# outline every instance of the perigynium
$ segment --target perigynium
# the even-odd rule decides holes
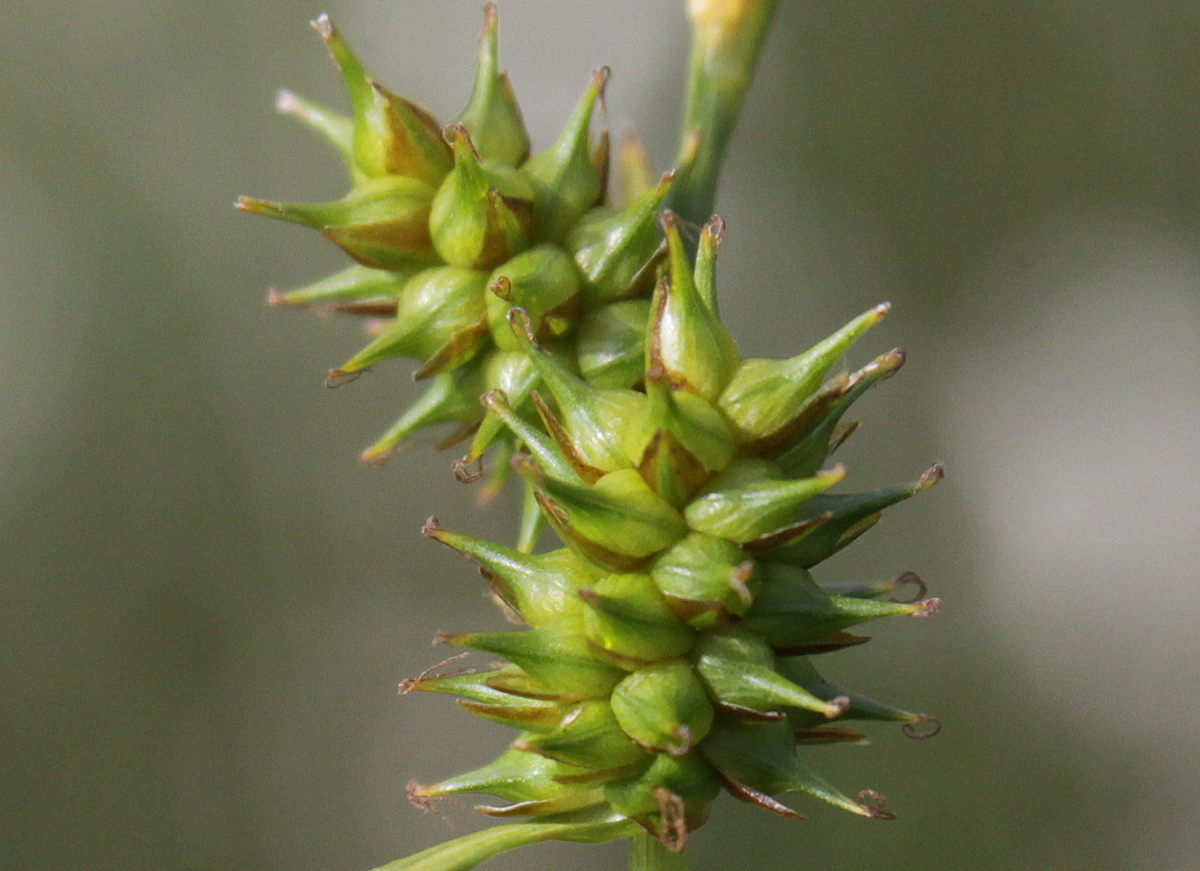
[[[865,743],[852,721],[893,721],[915,736],[936,732],[936,721],[831,684],[818,671],[819,658],[871,640],[848,630],[882,617],[931,616],[940,605],[912,573],[846,587],[822,586],[811,571],[874,526],[886,508],[936,484],[943,470],[936,464],[910,484],[865,492],[839,492],[848,470],[830,458],[858,426],[844,417],[852,403],[903,365],[904,352],[890,350],[855,370],[838,368],[843,355],[889,311],[884,302],[790,360],[743,358],[717,310],[716,261],[725,226],[717,216],[694,228],[664,206],[677,177],[688,181],[681,202],[709,203],[722,150],[739,103],[712,71],[733,56],[751,67],[756,50],[736,44],[742,19],[757,15],[759,43],[772,0],[693,0],[689,7],[698,30],[688,134],[680,166],[652,184],[644,151],[632,139],[619,149],[624,198],[615,202],[609,189],[609,139],[591,131],[609,72],[596,72],[557,142],[534,156],[508,78],[498,70],[495,8],[488,4],[474,90],[463,113],[443,128],[425,109],[377,84],[324,15],[315,22],[350,90],[352,119],[285,93],[278,104],[334,142],[348,169],[352,190],[333,204],[284,204],[241,198],[239,208],[310,225],[343,249],[357,264],[306,289],[271,296],[274,303],[335,309],[376,318],[372,341],[328,375],[332,386],[392,357],[414,357],[431,386],[363,458],[379,462],[420,428],[453,423],[451,442],[472,439],[455,471],[460,480],[475,481],[486,457],[494,471],[484,493],[495,493],[515,468],[528,494],[515,548],[448,531],[431,518],[424,534],[473,558],[506,614],[524,627],[510,632],[443,633],[438,640],[503,659],[485,670],[435,665],[400,689],[453,694],[465,710],[516,730],[516,737],[493,763],[433,784],[409,786],[410,799],[423,806],[453,794],[485,794],[500,800],[477,809],[511,822],[456,839],[386,866],[390,871],[463,871],[504,850],[542,840],[639,839],[638,869],[670,869],[721,791],[786,816],[799,816],[779,795],[801,792],[866,818],[891,818],[876,792],[848,796],[808,767],[810,745]],[[554,528],[562,547],[535,553],[543,522]],[[705,125],[725,125],[705,139]]]

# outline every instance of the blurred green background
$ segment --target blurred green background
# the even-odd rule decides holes
[[[188,869],[364,870],[447,837],[444,826],[405,803],[406,779],[434,780],[491,758],[509,736],[439,698],[396,698],[395,684],[442,658],[427,645],[436,630],[499,626],[473,569],[416,532],[430,513],[457,530],[510,539],[515,502],[478,513],[442,458],[419,446],[382,469],[361,469],[354,459],[416,392],[400,362],[335,392],[321,387],[323,373],[357,348],[359,325],[267,309],[265,288],[298,286],[340,267],[342,256],[308,232],[233,212],[235,194],[318,200],[342,194],[341,168],[321,142],[271,110],[277,86],[343,106],[338,81],[307,21],[328,10],[384,82],[449,118],[466,98],[480,11],[478,0],[340,0],[323,7],[280,0],[3,0],[0,16],[0,402],[0,867],[6,871]],[[944,719],[938,739],[919,743],[880,727],[870,748],[815,748],[812,762],[849,790],[872,787],[888,795],[896,823],[870,823],[800,801],[810,820],[789,823],[727,800],[694,841],[694,869],[1145,869],[1191,871],[1200,852],[1200,609],[1195,592],[1200,549],[1200,4],[1175,0],[949,1],[785,0],[735,144],[718,205],[731,230],[722,253],[723,308],[747,355],[790,355],[883,298],[896,306],[853,359],[903,345],[910,365],[860,407],[866,425],[843,452],[857,485],[912,478],[940,458],[951,476],[825,567],[822,580],[877,579],[915,569],[946,602],[938,618],[881,627],[874,643],[824,662],[833,678]],[[501,45],[536,141],[543,147],[599,64],[613,65],[609,121],[638,124],[662,170],[672,158],[685,48],[681,4],[667,0],[504,0]],[[621,868],[621,848],[554,845],[513,853],[487,868]],[[450,810],[462,831],[479,824],[469,812]]]

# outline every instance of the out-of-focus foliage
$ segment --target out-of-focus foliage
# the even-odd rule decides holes
[[[442,461],[421,449],[382,470],[360,470],[349,455],[378,422],[378,390],[324,391],[320,378],[360,340],[351,323],[320,330],[253,302],[269,283],[292,287],[339,264],[298,229],[245,220],[228,206],[250,188],[294,199],[340,193],[324,150],[268,111],[280,83],[335,105],[340,97],[305,21],[320,11],[282,2],[77,0],[69,6],[10,0],[0,15],[11,37],[0,57],[0,389],[1,719],[0,867],[360,869],[444,839],[441,824],[404,803],[404,781],[483,762],[499,751],[494,732],[433,701],[392,694],[431,660],[411,639],[495,619],[466,566],[416,534],[429,512],[474,534],[512,538],[514,501],[479,516]],[[1200,363],[1200,107],[1200,10],[1168,1],[923,5],[784,1],[718,200],[730,229],[722,260],[723,310],[748,355],[781,356],[836,329],[844,314],[890,298],[889,339],[910,351],[904,378],[877,396],[846,458],[866,486],[936,451],[952,472],[938,497],[895,513],[864,554],[829,561],[830,581],[887,573],[900,561],[933,583],[948,603],[938,622],[878,632],[869,653],[846,652],[834,677],[873,693],[885,689],[871,659],[894,650],[886,691],[941,715],[947,727],[932,743],[882,735],[869,755],[830,754],[826,773],[881,789],[900,818],[888,827],[816,812],[807,824],[762,819],[734,804],[696,836],[696,869],[886,865],[894,869],[1190,869],[1196,846],[1197,609],[1192,592],[1200,504],[1190,479],[1200,418],[1192,374]],[[613,66],[611,98],[642,130],[661,170],[671,158],[683,61],[684,16],[671,4],[513,0],[504,5],[506,54],[537,147],[544,147],[591,69]],[[328,8],[347,29],[372,35],[358,47],[379,75],[449,116],[468,85],[479,4],[398,4],[366,0]],[[618,856],[560,846],[496,861],[494,868],[611,867]]]

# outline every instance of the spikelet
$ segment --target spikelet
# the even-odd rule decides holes
[[[669,212],[662,220],[669,251],[649,309],[641,389],[591,385],[539,342],[535,319],[516,307],[508,315],[519,350],[541,377],[533,413],[518,413],[499,390],[484,398],[514,441],[527,447],[514,463],[564,546],[535,555],[447,531],[432,521],[424,533],[477,561],[496,596],[529,627],[518,631],[446,634],[441,642],[502,657],[507,663],[481,673],[423,676],[404,689],[456,694],[466,710],[519,731],[499,760],[479,770],[410,791],[417,802],[468,792],[490,794],[507,803],[478,807],[488,815],[529,817],[537,825],[610,825],[609,837],[625,836],[632,822],[677,852],[706,817],[721,790],[787,817],[800,815],[776,796],[800,792],[866,818],[891,818],[869,789],[852,799],[809,767],[805,746],[865,742],[865,734],[842,724],[859,719],[902,723],[908,733],[934,731],[936,720],[838,688],[819,675],[814,658],[871,640],[848,630],[884,617],[926,617],[939,609],[915,575],[838,589],[819,585],[810,570],[867,530],[884,509],[937,483],[943,472],[937,464],[912,484],[863,493],[835,493],[848,472],[828,459],[844,439],[843,414],[869,387],[897,372],[905,355],[891,350],[851,374],[833,372],[844,352],[887,313],[887,304],[875,307],[805,352],[786,360],[743,359],[718,316],[713,275],[723,224],[715,218],[702,231],[695,268],[686,254],[678,222]],[[919,597],[899,597],[914,586]]]
[[[514,408],[528,412],[539,377],[520,354],[505,316],[513,306],[525,310],[538,341],[589,383],[628,389],[642,377],[637,357],[643,341],[646,307],[663,246],[655,219],[675,175],[669,172],[658,185],[627,181],[624,202],[608,197],[608,134],[593,131],[610,72],[596,71],[558,139],[547,150],[530,155],[530,142],[509,79],[499,68],[496,6],[487,5],[475,83],[465,110],[445,127],[424,107],[379,85],[326,15],[313,23],[344,79],[354,112],[348,118],[285,91],[277,106],[329,139],[347,166],[351,189],[342,199],[328,203],[276,203],[242,196],[237,208],[314,228],[356,262],[354,266],[303,289],[268,296],[276,304],[372,316],[373,337],[367,345],[327,373],[326,384],[336,387],[395,357],[417,360],[414,378],[431,380],[425,395],[361,455],[365,463],[383,462],[419,430],[449,422],[458,428],[447,444],[475,434],[463,466],[477,462],[497,438],[511,451],[512,435],[475,399],[482,390],[503,389]],[[645,156],[633,137],[620,151],[624,167],[645,167]]]
[[[424,534],[476,560],[494,596],[520,631],[441,634],[438,641],[503,659],[487,671],[431,669],[400,688],[456,695],[463,710],[518,731],[494,763],[431,785],[410,784],[409,797],[419,806],[462,793],[493,796],[477,810],[508,822],[386,865],[388,871],[466,871],[505,849],[551,839],[598,842],[649,832],[671,851],[681,851],[721,791],[785,816],[800,816],[777,796],[799,792],[866,818],[891,818],[869,789],[852,799],[808,767],[809,745],[864,742],[867,736],[843,722],[888,720],[921,737],[936,731],[936,720],[841,689],[820,676],[814,658],[871,640],[848,630],[882,617],[929,616],[940,607],[913,574],[840,588],[819,585],[810,571],[870,529],[885,509],[937,483],[943,472],[936,464],[911,484],[860,493],[839,492],[848,470],[829,458],[855,428],[842,417],[866,389],[897,372],[906,358],[896,349],[851,372],[834,370],[840,358],[889,311],[880,304],[795,358],[745,359],[719,317],[714,272],[725,225],[715,216],[701,231],[694,259],[685,248],[679,218],[662,210],[676,173],[654,184],[635,138],[618,147],[624,200],[609,199],[608,135],[592,133],[609,72],[596,72],[557,141],[534,155],[508,77],[498,69],[496,8],[488,4],[474,89],[463,112],[445,127],[424,108],[377,83],[324,15],[315,23],[345,81],[354,113],[348,118],[287,93],[278,106],[329,139],[347,167],[351,190],[335,203],[286,204],[241,198],[239,208],[315,228],[356,263],[305,289],[270,296],[273,303],[371,316],[377,322],[370,341],[326,377],[332,387],[399,356],[414,359],[429,388],[362,457],[381,462],[416,432],[436,425],[457,427],[447,443],[471,439],[456,474],[469,482],[490,450],[496,467],[483,492],[495,493],[515,468],[527,492],[519,543],[513,549],[427,524]],[[554,528],[562,547],[534,554],[543,522]]]

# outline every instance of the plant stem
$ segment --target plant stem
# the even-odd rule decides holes
[[[687,866],[685,853],[674,853],[666,849],[658,839],[644,832],[640,832],[630,837],[629,860],[629,871],[686,871]]]
[[[712,213],[720,168],[740,112],[744,96],[750,85],[777,0],[686,0],[693,31],[689,84],[684,116],[680,163],[683,169],[672,190],[669,205],[688,222],[702,225]]]

